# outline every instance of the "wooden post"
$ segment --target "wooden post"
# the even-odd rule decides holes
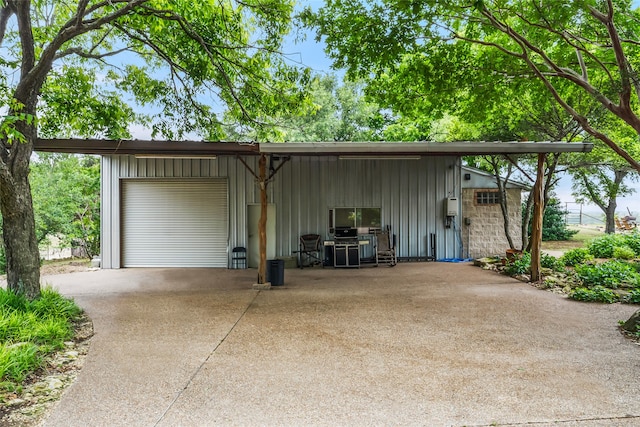
[[[266,256],[267,238],[266,234],[267,212],[267,179],[266,172],[267,154],[261,153],[259,161],[259,181],[261,208],[261,213],[259,221],[259,256],[258,284],[266,284]]]
[[[534,207],[531,236],[531,282],[537,282],[541,280],[541,252],[542,232],[544,208],[543,190],[544,174],[544,165],[546,157],[546,153],[538,153],[537,175],[534,187],[534,196],[533,194]]]

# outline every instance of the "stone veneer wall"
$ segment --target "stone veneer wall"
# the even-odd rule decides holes
[[[463,253],[465,257],[479,258],[487,256],[499,255],[504,256],[505,252],[509,247],[504,231],[504,222],[502,212],[499,204],[493,205],[475,205],[475,191],[495,191],[495,189],[462,189],[462,214],[459,220],[461,224],[461,235],[463,246]],[[508,189],[507,194],[511,234],[515,247],[520,250],[522,243],[521,224],[522,220],[521,207],[521,189]],[[472,221],[468,227],[465,223],[465,217]]]

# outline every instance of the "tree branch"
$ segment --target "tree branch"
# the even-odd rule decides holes
[[[624,52],[621,41],[613,20],[614,16],[613,4],[611,0],[607,0],[608,11],[606,15],[600,12],[593,7],[589,7],[591,14],[603,24],[607,30],[616,59],[617,64],[622,85],[622,89],[619,94],[621,107],[627,112],[632,112],[630,100],[631,94],[630,72],[629,63]]]
[[[0,10],[0,46],[1,46],[5,36],[8,22],[10,18],[14,12],[10,7],[9,3],[5,2]]]
[[[107,57],[114,56],[119,54],[130,50],[130,48],[124,48],[113,51],[101,53],[91,53],[93,47],[91,51],[84,51],[83,49],[76,47],[61,51],[56,54],[55,59],[60,59],[72,55],[76,55],[83,58],[90,59],[103,59]]]

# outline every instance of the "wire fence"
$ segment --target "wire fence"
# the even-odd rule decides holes
[[[565,223],[568,225],[604,225],[604,220],[602,215],[591,212],[588,213],[583,210],[584,206],[582,203],[574,202],[565,202]]]

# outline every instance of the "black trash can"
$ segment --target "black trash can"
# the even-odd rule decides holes
[[[280,286],[284,285],[284,272],[285,260],[275,259],[273,260],[267,260],[267,269],[266,274],[267,278],[267,282],[270,282],[272,286]]]

